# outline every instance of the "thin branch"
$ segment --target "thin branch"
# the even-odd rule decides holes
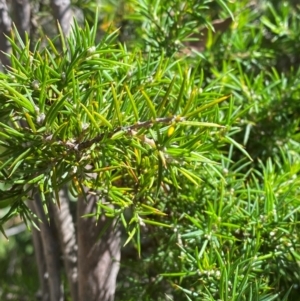
[[[105,137],[111,137],[115,134],[120,131],[122,131],[131,135],[134,131],[135,130],[143,128],[147,129],[152,127],[155,125],[160,123],[169,124],[175,121],[179,122],[185,120],[183,119],[185,118],[181,117],[171,116],[173,117],[157,118],[152,120],[148,120],[143,122],[139,122],[132,125],[122,127],[122,126],[117,127],[113,132],[106,134],[101,134],[92,139],[91,140],[80,143],[76,146],[75,145],[75,149],[82,150],[88,148],[94,144],[94,143],[98,143],[102,141]]]

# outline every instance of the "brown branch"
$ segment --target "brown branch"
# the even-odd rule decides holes
[[[203,51],[205,48],[211,29],[204,27],[205,28],[200,28],[198,33],[191,34],[189,38],[193,39],[193,40],[185,42],[184,44],[186,45],[188,49],[193,49],[199,51]],[[225,19],[218,19],[213,21],[212,24],[214,31],[211,33],[214,35],[218,34],[220,35],[222,34],[229,28],[233,21],[231,17],[229,17]]]
[[[152,120],[148,120],[143,122],[139,122],[132,125],[122,127],[122,126],[117,127],[115,130],[110,133],[106,134],[101,134],[90,140],[82,142],[77,144],[73,144],[72,146],[75,150],[79,150],[79,151],[87,148],[93,145],[93,144],[101,142],[105,137],[111,137],[115,134],[121,131],[122,131],[131,135],[132,135],[137,132],[133,131],[138,129],[145,128],[150,128],[157,124],[161,123],[165,124],[169,124],[173,122],[178,122],[183,121],[186,119],[183,117],[174,116],[170,117],[158,118]]]

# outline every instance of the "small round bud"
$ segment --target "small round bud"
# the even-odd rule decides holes
[[[40,84],[38,80],[34,80],[31,84],[31,85],[34,90],[38,90],[40,86]]]
[[[96,51],[96,47],[94,46],[91,47],[87,49],[87,53],[90,54],[94,53]]]
[[[45,119],[45,115],[46,114],[42,113],[38,115],[37,118],[37,122],[39,125],[43,124],[43,123]]]

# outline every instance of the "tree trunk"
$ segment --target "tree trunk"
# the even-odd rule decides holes
[[[5,36],[9,36],[10,35],[11,25],[11,20],[9,16],[7,7],[6,2],[5,0],[0,0],[0,59],[3,65],[6,66],[10,66],[10,62],[9,58],[3,53],[10,53],[11,49],[10,43],[9,42]]]
[[[53,224],[49,224],[43,208],[42,202],[38,193],[36,192],[34,196],[35,200],[31,202],[34,209],[34,212],[41,221],[38,225],[40,230],[41,239],[44,253],[44,257],[46,266],[46,270],[45,277],[47,278],[48,282],[50,301],[63,301],[63,291],[60,276],[59,248],[55,234],[53,230],[54,226]]]
[[[64,35],[68,36],[70,32],[72,22],[73,14],[71,7],[71,1],[69,0],[51,0],[51,6],[53,11],[53,15],[56,20],[60,25],[64,34]]]
[[[23,41],[25,41],[25,31],[28,35],[29,38],[30,36],[30,25],[31,21],[30,16],[31,18],[31,10],[29,0],[13,0],[12,3],[14,18],[14,22],[19,33]]]
[[[113,220],[102,215],[97,222],[96,218],[82,217],[83,215],[95,212],[98,199],[96,195],[87,194],[86,197],[80,197],[77,204],[77,211],[78,215],[77,219],[78,243],[78,272],[79,300],[100,301],[113,301],[116,287],[116,278],[119,270],[120,252],[120,232],[117,226],[114,230]]]
[[[43,247],[40,233],[41,232],[34,228],[32,228],[32,238],[33,242],[34,250],[37,266],[40,285],[40,288],[36,295],[37,295],[37,299],[44,301],[49,301],[50,296],[49,295],[49,290],[48,281],[46,277],[47,273],[46,270],[46,266]],[[31,211],[35,213],[35,207],[32,201],[28,201],[27,204]]]
[[[63,259],[70,290],[72,301],[78,301],[78,282],[77,259],[77,246],[75,230],[74,222],[72,216],[70,212],[68,192],[66,186],[60,190],[59,194],[60,202],[60,209],[56,204],[52,203],[51,204],[53,216],[58,234],[60,248],[63,255]]]

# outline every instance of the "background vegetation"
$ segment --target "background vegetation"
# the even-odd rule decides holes
[[[297,1],[198,1],[160,0],[154,1],[141,0],[137,1],[102,1],[97,28],[99,42],[106,31],[119,30],[113,43],[108,43],[107,49],[121,49],[131,54],[129,61],[140,55],[146,67],[137,74],[132,74],[136,86],[144,84],[150,97],[160,96],[160,89],[166,91],[172,84],[172,79],[175,73],[178,79],[164,101],[174,102],[166,106],[167,110],[176,108],[176,99],[181,98],[183,105],[179,110],[178,115],[197,106],[223,99],[197,113],[198,122],[215,123],[224,127],[182,127],[174,125],[174,129],[166,129],[167,137],[174,130],[177,137],[188,136],[198,138],[197,150],[204,156],[201,164],[196,164],[192,174],[164,174],[165,186],[154,206],[166,216],[151,216],[156,225],[141,226],[141,255],[139,256],[139,244],[135,239],[123,249],[116,300],[284,300],[298,300],[300,293],[300,252],[299,221],[298,214],[300,206],[299,191],[300,149],[299,145],[300,83],[299,53],[300,43],[300,7]],[[37,288],[36,277],[33,271],[33,250],[27,231],[14,236],[7,243],[3,237],[0,247],[1,286],[0,291],[1,300],[32,300]],[[89,24],[94,25],[96,2],[79,0],[73,4],[79,8]],[[174,153],[169,156],[176,156],[177,161],[185,160],[192,154]],[[20,222],[15,219],[4,225],[7,229]],[[115,80],[120,80],[128,70],[123,70],[124,74],[116,74]],[[40,36],[46,30],[41,22]],[[164,223],[170,227],[159,227],[157,223]],[[37,18],[47,14],[47,7]],[[2,216],[8,211],[2,210]]]

